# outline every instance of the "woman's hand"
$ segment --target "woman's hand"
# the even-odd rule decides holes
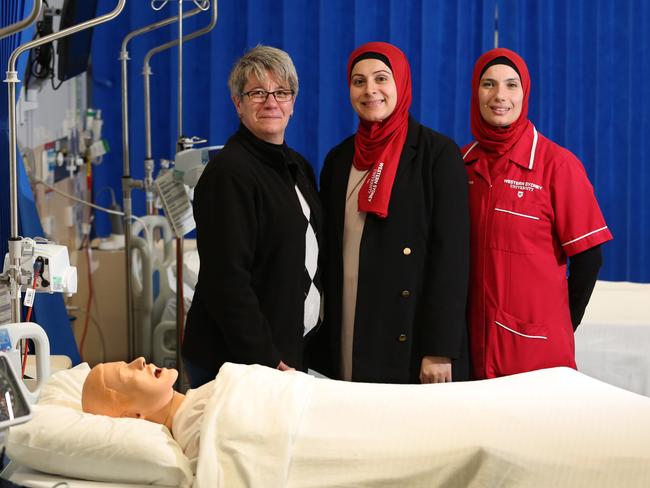
[[[295,371],[295,368],[293,368],[287,365],[282,361],[281,360],[276,369],[277,369],[281,371]]]
[[[422,384],[452,382],[451,359],[446,357],[426,356],[422,360],[419,378]]]

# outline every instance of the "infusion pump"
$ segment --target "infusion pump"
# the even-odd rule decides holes
[[[72,294],[77,292],[77,272],[76,267],[70,265],[68,250],[66,246],[26,238],[22,240],[21,261],[21,278],[19,284],[22,292],[32,287],[37,292],[61,293]],[[6,253],[4,261],[3,274],[6,274],[10,266],[9,253]]]

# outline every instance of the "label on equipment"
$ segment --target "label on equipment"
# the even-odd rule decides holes
[[[32,288],[28,288],[25,293],[24,301],[24,305],[27,307],[32,307],[34,302],[35,292],[36,291]]]
[[[182,180],[176,177],[175,171],[169,171],[158,178],[155,183],[160,197],[162,201],[166,216],[177,238],[181,238],[197,226],[194,220],[192,206],[185,186]]]
[[[54,292],[63,292],[63,277],[61,276],[53,276],[51,282],[51,290]]]

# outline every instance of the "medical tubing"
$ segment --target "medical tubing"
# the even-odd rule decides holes
[[[34,276],[32,285],[32,289],[36,292],[36,287],[38,278],[44,264],[42,258],[38,257],[35,261],[33,266]],[[25,340],[21,340],[24,344],[22,366],[21,377],[24,378],[25,374],[26,367],[27,357],[29,353],[29,343]],[[33,302],[28,308],[26,318],[26,322],[30,322],[31,317],[33,309]]]
[[[74,196],[62,191],[47,183],[41,180],[37,179],[33,179],[31,180],[37,184],[40,184],[55,192],[64,197],[74,201],[101,211],[111,214],[115,215],[124,216],[124,212],[110,209],[95,204]]]
[[[5,81],[8,85],[9,138],[10,189],[10,241],[16,239],[18,235],[18,189],[17,166],[17,139],[16,130],[17,126],[16,109],[16,86],[19,81],[16,69],[18,57],[24,52],[81,31],[111,20],[119,15],[125,6],[126,0],[118,0],[116,7],[108,13],[101,16],[25,43],[17,47],[11,54],[9,58]],[[20,322],[20,297],[12,296],[12,322]],[[20,270],[20,255],[10,254],[10,264]]]
[[[84,361],[84,357],[83,350],[88,330],[91,311],[92,301],[94,291],[93,286],[91,267],[91,249],[88,241],[85,248],[86,252],[88,288],[88,296],[86,308],[86,314],[81,338],[79,344],[79,352],[81,361]]]
[[[114,215],[124,216],[125,212],[109,209],[92,203],[69,194],[58,189],[41,180],[33,179],[34,182],[45,186],[49,189],[59,194],[64,197],[72,200],[82,204],[104,212]],[[130,215],[130,219],[138,221],[142,224],[145,229],[145,233],[147,234],[147,238],[151,240],[151,236],[143,221],[138,217],[134,215]]]
[[[103,333],[100,327],[98,322],[95,317],[91,316],[90,319],[96,330],[100,344],[99,345],[101,349],[101,357],[98,362],[106,362],[106,353],[105,338]],[[86,309],[82,307],[66,305],[66,310],[71,313],[78,312],[87,313]]]

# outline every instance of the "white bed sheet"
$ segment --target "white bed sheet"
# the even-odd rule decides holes
[[[201,449],[193,488],[282,487],[290,488],[343,487],[526,487],[589,488],[618,486],[646,488],[650,485],[650,398],[619,389],[567,368],[555,368],[484,381],[430,385],[389,385],[357,384],[313,378],[300,372],[286,373],[260,366],[225,364],[217,376],[213,397],[208,404],[201,431]],[[135,488],[143,485],[110,482],[100,483],[42,474],[22,469],[9,478],[16,483],[39,488],[50,488],[58,481],[67,481],[70,488]]]
[[[582,322],[575,333],[576,349],[576,362],[580,371],[590,376],[639,394],[650,396],[650,284],[598,281],[596,285]]]
[[[650,485],[650,399],[612,386],[567,368],[555,368],[483,381],[429,385],[380,385],[321,380],[299,373],[285,373],[259,366],[245,366],[226,363],[219,372],[212,400],[208,404],[202,425],[200,451],[194,488],[284,487],[289,488],[344,487],[548,487],[587,488],[619,486],[646,488]]]

